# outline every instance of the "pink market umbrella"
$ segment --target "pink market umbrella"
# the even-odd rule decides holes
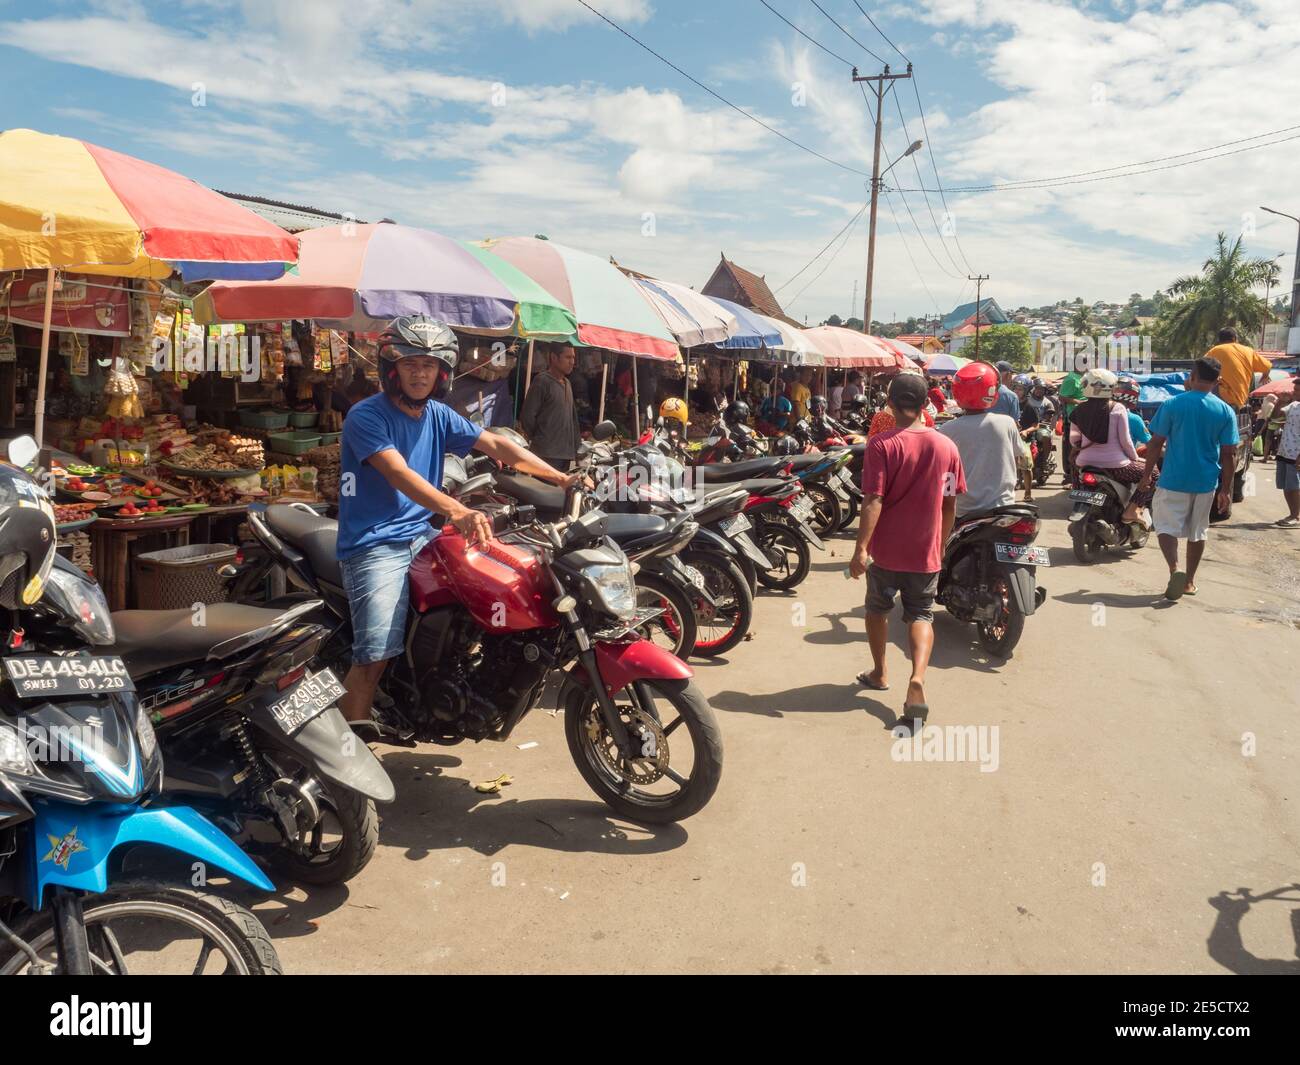
[[[1251,396],[1262,396],[1271,395],[1283,396],[1292,394],[1294,386],[1295,377],[1288,375],[1284,378],[1272,379],[1251,392]],[[1271,371],[1270,376],[1281,371]]]
[[[577,339],[583,344],[632,355],[667,360],[678,358],[678,341],[633,281],[609,261],[546,239],[531,237],[510,237],[479,242],[480,246],[512,264],[573,313],[577,323]]]
[[[882,344],[878,339],[856,331],[837,326],[820,326],[803,330],[816,348],[822,351],[826,359],[826,366],[863,369],[874,372],[889,372],[901,369],[900,356]]]

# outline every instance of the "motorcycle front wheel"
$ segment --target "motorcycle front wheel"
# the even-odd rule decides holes
[[[1071,533],[1073,549],[1076,559],[1083,564],[1088,565],[1097,562],[1100,558],[1105,546],[1099,539],[1089,534],[1087,521],[1080,521],[1071,528]]]
[[[565,708],[565,732],[571,755],[583,779],[608,806],[629,820],[653,824],[673,823],[695,814],[707,804],[718,787],[722,764],[722,739],[714,713],[702,693],[691,680],[652,679],[634,682],[612,696],[618,715],[638,746],[635,757],[624,757],[616,749],[593,692],[583,685],[573,690]]]
[[[706,588],[715,601],[716,606],[710,604],[701,596],[694,601],[697,633],[694,648],[695,655],[710,657],[724,654],[744,639],[752,623],[753,601],[744,574],[731,559],[705,552],[685,551],[681,557],[684,563],[697,569],[703,574]]]
[[[81,904],[92,975],[280,975],[283,969],[271,940],[258,918],[242,906],[214,894],[176,887],[151,880],[118,882],[106,894],[85,896]],[[28,915],[12,929],[35,952],[40,962],[61,972],[52,907]],[[27,953],[6,943],[0,949],[0,975],[14,975],[32,971]]]
[[[797,587],[807,576],[810,570],[811,560],[808,542],[799,531],[783,523],[764,521],[758,527],[758,539],[761,547],[773,564],[769,569],[757,571],[758,582],[770,589],[784,591]]]

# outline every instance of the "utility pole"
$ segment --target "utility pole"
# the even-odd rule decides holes
[[[1290,316],[1286,354],[1300,354],[1300,234],[1298,234],[1296,255],[1293,271]],[[1286,218],[1300,225],[1300,218],[1261,206],[1261,210]]]
[[[870,82],[876,98],[874,138],[874,147],[869,222],[869,233],[864,302],[864,333],[870,334],[878,199],[883,177],[880,168],[884,96],[893,86],[894,81],[912,78],[912,64],[908,62],[906,74],[891,74],[888,64],[880,75],[860,77],[855,66],[852,71],[852,81],[856,83]],[[885,172],[903,158],[920,149],[922,142],[917,140]]]
[[[975,318],[975,361],[979,361],[980,339],[981,292],[982,281],[989,279],[989,275],[979,275],[971,276],[969,274],[967,279],[976,281],[977,287],[977,299],[976,303],[977,307]]]
[[[850,318],[852,315],[852,308],[856,307],[858,281],[855,278],[854,283],[853,296],[851,302]],[[864,332],[866,332],[865,325],[864,326]]]

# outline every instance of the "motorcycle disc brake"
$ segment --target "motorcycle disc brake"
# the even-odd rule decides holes
[[[668,742],[660,724],[654,717],[637,707],[628,705],[616,707],[627,728],[632,746],[640,751],[639,755],[630,759],[621,757],[597,707],[593,706],[588,714],[586,725],[589,740],[600,759],[609,771],[635,785],[649,785],[662,778],[670,763]]]

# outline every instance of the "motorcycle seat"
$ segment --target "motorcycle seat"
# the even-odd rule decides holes
[[[790,461],[789,457],[779,455],[730,463],[703,464],[693,467],[696,476],[700,478],[706,483],[721,483],[741,481],[756,477],[769,477],[784,468]]]
[[[605,517],[605,528],[608,535],[620,544],[626,541],[662,535],[668,529],[668,522],[660,515],[635,513],[608,513]]]
[[[565,489],[551,485],[525,474],[499,475],[496,480],[497,489],[522,504],[534,506],[540,515],[547,517],[554,517],[564,510]]]
[[[269,505],[265,512],[267,525],[275,534],[303,552],[316,575],[322,579],[341,587],[343,582],[337,556],[337,541],[338,525],[336,521],[287,505]]]
[[[752,495],[770,495],[783,496],[789,494],[795,483],[785,478],[755,478],[739,482],[740,486],[744,488]]]
[[[111,614],[117,641],[111,646],[98,649],[96,653],[122,656],[132,677],[142,676],[170,667],[206,659],[211,651],[221,644],[275,624],[283,615],[283,610],[224,603],[206,605],[204,623],[196,626],[194,610],[187,608],[172,610],[124,610]]]

